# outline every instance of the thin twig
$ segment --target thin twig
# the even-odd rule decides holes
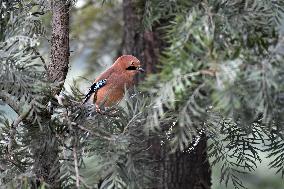
[[[38,52],[36,48],[32,48],[34,52],[40,59],[43,64],[43,65],[46,71],[47,69],[48,71],[47,65],[42,55]]]
[[[15,160],[14,159],[10,154],[6,154],[5,157],[5,159],[11,163],[18,168],[21,172],[25,172],[25,170],[22,166],[21,168],[21,164],[20,164]]]
[[[89,132],[90,134],[95,136],[100,137],[106,140],[114,140],[110,137],[105,136],[101,136],[101,135],[90,130],[78,124],[75,125],[82,130]]]
[[[80,185],[80,178],[78,164],[77,149],[76,145],[78,144],[74,144],[73,149],[74,164],[75,168],[76,182],[76,187],[79,189]]]
[[[123,133],[124,135],[132,123],[134,121],[135,121],[136,118],[140,116],[143,112],[139,112],[139,113],[132,117],[131,119],[125,127],[124,128]]]
[[[15,128],[27,117],[32,109],[32,105],[28,110],[24,112],[13,122],[12,127]]]
[[[30,107],[27,111],[23,112],[20,116],[15,119],[12,124],[9,132],[9,136],[8,151],[10,153],[12,149],[13,143],[13,142],[15,139],[16,129],[21,122],[27,117],[32,109],[32,107]]]
[[[72,148],[73,153],[74,163],[75,172],[76,182],[76,188],[79,189],[80,187],[80,177],[78,165],[77,147],[78,143],[77,138],[77,131],[74,130],[73,125],[69,117],[68,116],[68,110],[69,109],[65,108],[66,111],[64,111],[64,115],[66,118],[68,122],[70,130],[75,131],[74,136],[72,136],[73,146],[73,150]]]
[[[213,77],[217,75],[216,74],[217,71],[213,69],[210,69],[206,70],[200,70],[200,73],[203,75],[208,75]]]

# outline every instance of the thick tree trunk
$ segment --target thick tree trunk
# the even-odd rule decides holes
[[[207,155],[206,151],[207,145],[207,141],[204,136],[199,142],[195,149],[190,150],[182,152],[178,151],[170,155],[164,147],[161,151],[163,155],[164,160],[160,164],[162,179],[160,185],[156,188],[167,189],[210,189],[211,183],[211,171],[209,163],[207,159]]]
[[[51,62],[48,67],[48,72],[49,80],[55,84],[57,88],[53,91],[55,95],[60,92],[65,80],[68,70],[69,58],[70,54],[69,47],[69,14],[70,0],[52,0],[52,27],[51,50]]]
[[[137,0],[123,0],[123,12],[124,26],[122,50],[122,54],[131,54],[139,58],[143,65],[147,73],[153,73],[157,71],[156,65],[154,65],[158,63],[158,56],[162,46],[163,46],[162,41],[158,37],[158,32],[154,31],[143,31],[143,27],[141,22],[142,20],[142,15],[137,14],[137,8],[135,7],[138,2]]]
[[[207,155],[206,151],[207,147],[207,142],[206,137],[202,137],[195,149],[189,152],[181,152],[179,151],[173,154],[169,154],[168,146],[165,145],[161,146],[160,139],[157,137],[151,140],[150,143],[152,147],[150,151],[156,163],[155,167],[158,169],[155,176],[159,178],[159,181],[154,184],[154,189],[210,189],[211,183],[211,172],[209,163],[207,159]],[[124,23],[123,54],[132,54],[138,57],[142,63],[148,74],[157,72],[158,56],[165,46],[165,43],[161,40],[161,35],[157,30],[158,26],[154,27],[152,31],[143,31],[142,24],[142,15],[139,15],[136,6],[137,0],[124,0],[123,3]]]
[[[55,0],[51,2],[52,10],[52,28],[51,51],[51,62],[48,66],[48,78],[51,83],[53,83],[52,94],[55,95],[60,92],[65,80],[68,71],[69,57],[69,12],[70,2],[67,0]],[[60,165],[58,153],[59,151],[58,147],[58,143],[55,132],[52,127],[51,123],[51,116],[48,112],[44,112],[44,118],[42,128],[38,133],[37,138],[33,141],[35,141],[37,146],[34,150],[34,171],[37,177],[45,182],[50,185],[50,188],[60,188],[59,174],[60,172]]]

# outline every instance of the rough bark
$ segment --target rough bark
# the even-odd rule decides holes
[[[161,146],[160,139],[157,137],[149,142],[152,147],[150,151],[156,164],[152,169],[158,169],[155,173],[155,177],[160,178],[158,182],[155,182],[153,189],[209,189],[211,185],[211,172],[209,163],[207,159],[207,155],[206,151],[207,147],[207,142],[206,137],[203,136],[197,146],[190,153],[184,152],[177,152],[170,155],[168,145]],[[138,2],[134,0],[123,0],[124,26],[123,47],[122,54],[132,54],[138,57],[142,63],[148,74],[157,72],[158,56],[166,45],[161,38],[161,34],[157,29],[162,25],[157,25],[152,28],[152,31],[143,31],[142,24],[142,15],[137,12],[136,3]],[[163,20],[162,23],[168,22]]]
[[[50,130],[49,131],[48,125],[44,125],[44,128],[40,131],[39,131],[37,136],[36,137],[33,142],[36,144],[34,147],[33,151],[34,161],[33,169],[36,176],[41,182],[43,182],[47,183],[50,187],[51,188],[60,188],[59,174],[60,172],[60,165],[58,155],[58,142],[54,133]]]
[[[158,55],[162,45],[163,47],[162,41],[158,37],[158,32],[154,30],[152,31],[143,31],[142,22],[142,15],[137,14],[137,10],[135,7],[138,2],[137,0],[123,0],[123,13],[124,25],[123,40],[122,49],[123,47],[122,54],[131,54],[138,57],[146,71],[146,73],[153,73],[157,71],[156,65],[158,62]]]
[[[51,50],[51,61],[48,67],[48,77],[49,81],[53,84],[54,88],[52,88],[52,94],[55,95],[60,92],[65,80],[68,71],[69,57],[69,12],[70,2],[67,0],[55,0],[51,2],[52,12],[52,27]],[[58,154],[59,150],[58,147],[58,143],[55,132],[54,132],[50,121],[51,115],[46,111],[43,116],[44,117],[42,129],[39,131],[37,137],[33,140],[36,144],[34,151],[34,171],[37,177],[41,180],[45,182],[52,188],[60,188],[59,174],[60,172],[60,164]]]
[[[29,112],[24,112],[17,118],[13,124],[13,130],[22,120],[25,125],[28,125],[27,129],[27,137],[32,136],[28,132],[31,132],[34,137],[31,143],[31,152],[34,162],[32,168],[32,170],[38,181],[42,181],[48,184],[48,188],[60,188],[59,176],[60,168],[58,154],[59,150],[56,135],[51,124],[51,114],[45,109],[41,109],[40,115],[41,121],[41,128],[39,128],[39,124],[34,122],[34,117],[32,116],[26,117]],[[52,29],[51,52],[51,62],[48,67],[48,78],[55,87],[52,92],[54,95],[59,93],[66,77],[68,71],[69,55],[69,0],[51,0],[52,8]],[[19,102],[19,99],[15,98],[11,94],[2,92],[0,98],[11,107],[16,113],[20,114],[22,109],[22,102]],[[43,100],[42,104],[45,104],[48,100],[48,96]],[[11,139],[16,131],[12,130]],[[32,106],[31,102],[30,106]]]
[[[55,84],[56,88],[53,94],[59,93],[64,83],[68,70],[69,58],[70,54],[69,47],[69,12],[70,2],[67,0],[53,0],[52,3],[52,26],[51,49],[51,62],[48,66],[48,74],[49,80]]]
[[[161,172],[161,177],[162,179],[159,186],[156,188],[167,189],[210,189],[211,183],[211,171],[209,163],[207,159],[207,155],[206,151],[207,147],[207,141],[204,136],[199,142],[195,149],[187,151],[182,152],[178,151],[170,155],[165,148],[161,149],[162,154],[164,159],[160,166]]]

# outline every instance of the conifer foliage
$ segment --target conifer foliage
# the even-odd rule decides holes
[[[144,13],[144,27],[148,29],[163,19],[170,19],[169,23],[160,29],[168,46],[160,55],[161,72],[147,78],[145,85],[147,89],[132,96],[127,96],[124,107],[114,107],[101,114],[96,113],[94,105],[82,105],[83,94],[74,86],[70,93],[62,89],[63,99],[53,94],[53,85],[48,78],[48,66],[38,51],[39,39],[46,33],[41,23],[41,16],[52,9],[46,1],[27,0],[2,0],[0,6],[0,94],[1,104],[8,104],[19,116],[11,123],[1,111],[0,144],[0,187],[15,188],[28,188],[32,187],[55,188],[151,188],[158,178],[154,178],[157,170],[153,170],[153,163],[149,149],[149,133],[155,132],[162,138],[161,144],[170,143],[172,153],[178,150],[192,153],[200,135],[206,136],[209,142],[208,155],[213,165],[221,163],[220,181],[226,184],[230,182],[237,188],[245,187],[239,175],[251,173],[256,169],[256,162],[261,162],[260,152],[266,151],[272,159],[270,166],[283,177],[284,173],[283,124],[284,120],[284,71],[283,36],[279,28],[283,22],[284,2],[280,0],[271,1],[267,0],[204,0],[200,1],[176,0],[167,1],[147,0],[145,5],[136,10]],[[46,162],[55,161],[51,164],[45,164],[46,168],[36,171],[42,150],[48,154],[51,145],[56,147],[56,157],[47,157]],[[162,125],[171,125],[166,128]]]
[[[252,172],[256,168],[257,162],[261,162],[259,153],[264,150],[268,151],[273,159],[270,165],[274,168],[283,176],[283,159],[280,159],[283,129],[283,36],[279,29],[283,21],[284,1],[260,1],[254,0],[236,1],[216,0],[194,1],[184,1],[180,0],[169,3],[158,1],[147,1],[145,23],[150,27],[161,18],[166,16],[172,20],[170,24],[161,29],[165,32],[164,39],[171,45],[161,54],[162,70],[158,77],[161,81],[152,91],[154,99],[155,108],[151,109],[153,117],[148,118],[148,123],[155,127],[147,127],[152,130],[159,129],[159,121],[175,118],[175,124],[169,131],[173,148],[183,150],[189,146],[194,136],[201,132],[206,134],[209,138],[209,155],[213,166],[217,163],[221,163],[221,169],[220,180],[226,184],[231,181],[235,188],[244,187],[238,175]],[[165,106],[169,111],[165,112]]]

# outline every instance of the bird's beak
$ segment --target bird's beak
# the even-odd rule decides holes
[[[146,71],[142,68],[141,67],[137,67],[137,70],[141,72],[145,72]]]

